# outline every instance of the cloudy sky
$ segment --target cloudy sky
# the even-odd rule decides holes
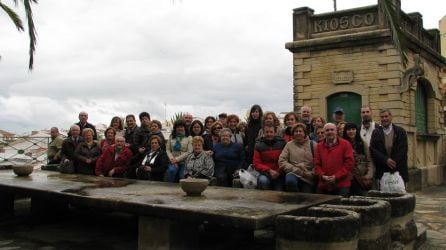
[[[71,123],[76,122],[79,111],[86,110],[90,116],[89,121],[93,123],[109,123],[112,116],[147,111],[152,115],[152,119],[169,119],[176,112],[189,112],[198,117],[217,114],[221,112],[236,113],[244,117],[247,109],[254,103],[260,104],[264,109],[277,112],[290,111],[292,107],[292,54],[284,48],[284,44],[292,40],[292,12],[294,8],[306,6],[313,8],[318,13],[333,11],[333,0],[327,0],[169,0],[119,1],[79,0],[73,1],[43,0],[33,7],[38,36],[34,71],[30,74],[27,69],[28,57],[28,38],[26,33],[19,33],[4,13],[0,11],[0,87],[0,129],[21,133],[36,129],[44,129],[53,126],[68,128]],[[402,9],[407,12],[419,11],[423,16],[425,28],[437,28],[439,19],[445,14],[444,8],[435,8],[439,1],[402,0]],[[338,9],[343,9],[375,4],[377,0],[338,0]],[[13,7],[12,1],[1,1]],[[21,7],[16,10],[24,17]]]

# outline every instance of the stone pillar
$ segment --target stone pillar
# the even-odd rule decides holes
[[[310,8],[306,7],[301,7],[303,8],[297,8],[293,10],[293,41],[309,39],[310,31],[311,27],[310,18],[308,18],[314,14],[314,10]]]
[[[373,190],[368,192],[367,198],[388,201],[391,205],[391,211],[390,230],[392,241],[396,244],[401,244],[409,248],[415,245],[417,237],[417,228],[414,219],[414,211],[416,202],[414,195],[407,193],[406,194],[400,193],[394,193],[382,192]]]
[[[313,250],[320,249],[357,249],[358,245],[358,239],[360,224],[360,214],[349,210],[317,207],[312,207],[307,210],[306,216],[296,216],[286,215],[278,216],[276,220],[276,250],[306,249]]]
[[[138,250],[155,249],[153,250],[164,249],[231,249],[238,248],[243,245],[249,246],[253,239],[254,234],[252,230],[227,227],[223,227],[219,225],[209,224],[205,222],[201,223],[196,223],[145,216],[140,216],[138,230]]]
[[[0,218],[12,217],[14,214],[14,195],[10,193],[2,192],[0,194]]]
[[[68,203],[55,201],[56,200],[49,200],[38,197],[31,197],[31,214],[35,220],[44,220],[53,219],[57,220],[58,218],[66,216],[69,212],[69,208]]]
[[[391,244],[391,240],[389,228],[391,211],[391,207],[388,202],[379,200],[368,200],[361,197],[353,197],[355,198],[342,199],[336,204],[324,204],[320,207],[324,207],[350,210],[359,213],[361,216],[361,224],[359,236],[358,248],[364,250],[385,249],[389,249]]]

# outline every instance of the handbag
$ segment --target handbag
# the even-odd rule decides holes
[[[385,172],[380,180],[380,190],[385,192],[398,193],[406,193],[405,185],[404,181],[398,171],[392,173],[390,172]]]
[[[71,174],[75,173],[75,169],[73,161],[69,160],[67,161],[63,161],[63,162],[60,166],[60,172],[62,173]]]

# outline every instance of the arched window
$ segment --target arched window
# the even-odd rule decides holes
[[[417,132],[422,133],[427,133],[427,119],[428,115],[427,106],[427,95],[426,88],[419,82],[418,81],[415,96],[416,120],[416,124]]]

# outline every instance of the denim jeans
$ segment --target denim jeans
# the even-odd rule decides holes
[[[318,188],[317,191],[318,194],[325,194],[336,195],[340,195],[344,197],[349,197],[350,193],[350,187],[345,187],[343,188],[339,188],[329,191],[321,189]]]
[[[257,185],[258,189],[265,190],[271,190],[282,191],[284,183],[283,184],[283,179],[280,175],[277,179],[274,180],[267,176],[262,174],[260,174],[257,180]]]
[[[313,193],[315,192],[315,189],[313,185],[311,185],[308,183],[299,179],[296,175],[292,173],[288,173],[285,177],[285,183],[286,191],[294,192]]]
[[[184,177],[184,164],[182,164],[178,163],[176,167],[174,164],[169,164],[168,167],[168,176],[167,178],[169,183],[178,182],[179,182],[179,179],[183,179]]]

